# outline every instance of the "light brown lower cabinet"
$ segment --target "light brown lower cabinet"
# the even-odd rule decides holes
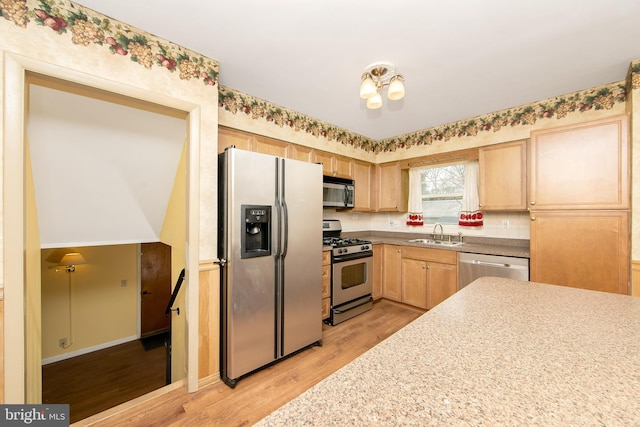
[[[452,251],[404,246],[384,245],[383,288],[383,297],[410,305],[425,309],[431,309],[457,291],[457,253]]]
[[[328,318],[330,314],[330,307],[331,285],[331,266],[330,262],[331,252],[329,251],[323,251],[322,268],[322,318],[323,320]]]
[[[401,253],[401,247],[393,245],[383,245],[383,263],[382,297],[394,301],[402,302],[402,295],[401,288],[402,284]]]
[[[629,213],[625,211],[577,211],[531,211],[530,216],[531,221],[530,236],[530,281],[601,291],[624,294],[629,294],[630,265],[629,258]]]
[[[383,258],[383,244],[373,244],[373,275],[372,298],[375,300],[382,298],[383,267],[384,263]]]

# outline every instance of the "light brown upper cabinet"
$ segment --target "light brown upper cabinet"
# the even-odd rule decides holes
[[[531,135],[529,159],[530,186],[529,197],[531,209],[629,209],[629,161],[628,120],[627,115],[619,115],[609,118],[550,129],[533,131]]]
[[[318,163],[322,163],[323,169],[323,174],[327,176],[332,176],[351,179],[353,178],[352,159],[347,157],[336,155],[328,152],[318,151],[314,151],[314,162]]]
[[[526,170],[527,140],[520,140],[512,142],[483,147],[479,149],[479,189],[480,207],[485,211],[522,211],[527,209],[527,175]]]
[[[239,149],[251,151],[253,146],[254,137],[252,134],[231,128],[219,127],[218,130],[218,153],[222,153],[227,147],[234,146]]]
[[[285,158],[289,158],[289,148],[292,145],[283,141],[262,136],[257,135],[254,139],[253,151],[256,152]]]
[[[311,148],[299,145],[291,144],[289,148],[289,157],[298,160],[308,162],[313,162],[314,160],[313,156],[314,150]]]
[[[406,212],[408,208],[408,169],[402,170],[399,162],[381,164],[376,166],[376,176],[375,185],[377,196],[377,211],[383,211]]]
[[[358,160],[353,160],[353,178],[355,182],[355,187],[354,206],[353,211],[360,211],[364,212],[371,211],[373,206],[372,204],[371,191],[373,165],[370,163]]]

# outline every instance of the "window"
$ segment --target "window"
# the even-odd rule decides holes
[[[424,223],[458,224],[464,190],[464,163],[442,166],[421,169],[421,182],[423,214]]]

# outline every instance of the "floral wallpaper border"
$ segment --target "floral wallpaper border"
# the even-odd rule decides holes
[[[40,26],[50,29],[53,35],[70,36],[70,42],[76,45],[85,46],[95,45],[105,47],[105,52],[127,58],[147,69],[160,67],[171,73],[175,73],[183,80],[197,79],[202,81],[205,86],[217,86],[219,77],[218,63],[208,58],[107,17],[92,10],[66,0],[0,0],[0,16],[23,29]]]
[[[421,145],[430,145],[435,141],[448,141],[456,137],[475,136],[482,132],[498,132],[501,128],[535,124],[536,121],[555,118],[561,119],[572,113],[577,113],[593,110],[608,110],[613,108],[616,103],[625,103],[627,98],[627,90],[624,83],[614,83],[549,99],[535,103],[508,109],[391,138],[376,141],[302,114],[223,86],[219,86],[219,107],[233,114],[243,113],[256,120],[263,119],[281,127],[288,126],[301,131],[376,153],[395,151]],[[632,88],[640,88],[640,63],[633,65],[632,76]]]

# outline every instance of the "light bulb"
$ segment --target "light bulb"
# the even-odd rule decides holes
[[[373,96],[367,99],[367,108],[370,109],[377,109],[381,107],[382,105],[382,98],[381,96],[377,91]]]
[[[388,99],[393,100],[397,100],[402,99],[405,95],[405,90],[404,85],[402,81],[402,76],[396,74],[391,80],[389,86],[387,95]]]
[[[370,74],[366,73],[362,75],[362,80],[360,88],[360,97],[363,99],[368,99],[376,95],[377,91],[376,86]]]

